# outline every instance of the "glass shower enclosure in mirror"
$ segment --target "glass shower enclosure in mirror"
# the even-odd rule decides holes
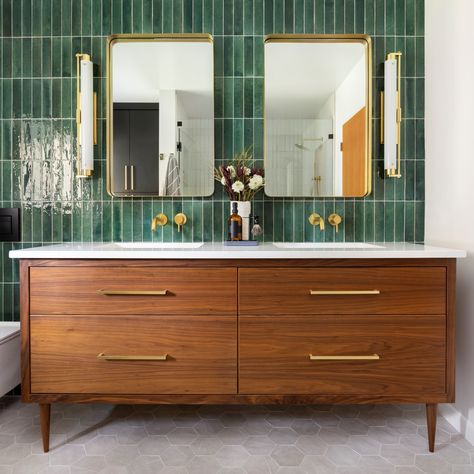
[[[271,35],[265,39],[265,80],[264,85],[266,194],[273,197],[362,197],[371,192],[371,39],[365,35]]]
[[[205,34],[168,34],[164,35],[114,35],[109,37],[108,46],[107,137],[107,189],[110,195],[123,197],[150,196],[210,196],[214,189],[213,173],[214,153],[214,102],[213,45],[212,36]]]

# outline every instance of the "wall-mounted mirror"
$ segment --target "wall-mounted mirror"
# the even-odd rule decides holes
[[[108,120],[107,189],[112,196],[207,196],[212,194],[214,189],[213,172],[214,157],[213,52],[212,36],[205,34],[185,34],[181,35],[116,35],[109,37],[108,50]]]
[[[265,142],[266,195],[276,197],[359,197],[367,195],[371,189],[371,56],[370,37],[363,35],[270,35],[265,40]]]

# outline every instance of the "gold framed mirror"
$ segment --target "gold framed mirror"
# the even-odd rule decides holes
[[[107,190],[110,195],[121,197],[176,197],[209,196],[214,192],[213,170],[214,158],[214,88],[213,37],[207,34],[121,34],[108,37],[107,60]]]
[[[272,197],[362,197],[371,193],[372,101],[371,41],[368,35],[270,35],[265,38],[264,119],[264,140],[266,180],[265,193]]]

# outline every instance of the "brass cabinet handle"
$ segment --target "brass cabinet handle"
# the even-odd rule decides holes
[[[103,353],[99,353],[96,358],[100,360],[113,361],[166,361],[169,354],[159,355],[144,356],[136,355],[107,355]]]
[[[380,358],[379,354],[367,355],[332,355],[334,356],[326,355],[315,355],[309,354],[309,359],[312,360],[329,361],[333,360],[338,361],[353,360],[379,360]]]
[[[168,290],[112,290],[100,289],[96,291],[98,294],[106,296],[121,295],[144,296],[165,296],[168,294]]]
[[[378,290],[310,290],[310,295],[379,295],[381,292]]]

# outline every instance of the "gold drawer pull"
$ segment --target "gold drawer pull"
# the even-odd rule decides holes
[[[97,290],[98,294],[106,296],[117,295],[122,295],[143,296],[165,296],[168,294],[168,290],[112,290],[101,289]]]
[[[313,295],[378,295],[380,294],[380,290],[310,290],[310,294]]]
[[[334,356],[328,355],[315,355],[309,354],[309,360],[319,360],[324,361],[339,360],[343,361],[348,360],[379,360],[380,358],[379,354],[367,355],[332,355]]]
[[[100,360],[113,361],[166,361],[169,354],[149,356],[131,355],[107,355],[103,353],[99,353],[96,358]]]

